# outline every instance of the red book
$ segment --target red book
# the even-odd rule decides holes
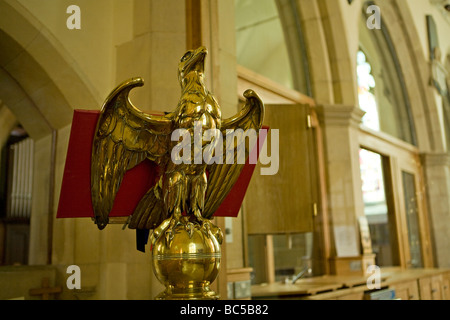
[[[66,160],[57,214],[57,218],[73,218],[94,217],[91,199],[90,172],[92,142],[100,111],[75,110],[70,135]],[[156,182],[157,176],[157,167],[154,162],[146,160],[127,172],[124,176],[122,183],[116,197],[110,217],[130,216],[144,195]],[[251,164],[247,162],[238,180],[217,211],[214,216],[237,217],[240,208],[256,164]],[[261,134],[261,138],[265,140],[265,135]],[[258,148],[254,148],[252,152],[257,152]]]

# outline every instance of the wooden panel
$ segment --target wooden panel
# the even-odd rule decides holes
[[[245,198],[245,210],[248,234],[292,233],[297,232],[308,232],[313,230],[313,196],[311,176],[313,146],[312,141],[312,131],[308,125],[309,107],[298,105],[267,105],[264,123],[271,127],[267,139],[267,150],[270,155],[272,143],[276,143],[272,136],[273,130],[279,130],[279,171],[274,175],[261,175],[260,170],[262,166],[260,162],[256,167]]]
[[[338,297],[337,300],[363,300],[364,296],[364,292],[354,292],[356,293],[352,293],[344,295]]]
[[[275,269],[274,250],[273,239],[273,235],[266,235],[265,238],[265,252],[266,274],[266,279],[268,283],[274,283],[275,281]]]
[[[402,300],[419,300],[420,296],[419,295],[419,289],[417,281],[408,281],[406,282],[398,283],[393,286],[395,290],[396,294],[396,298],[398,298]]]
[[[424,180],[422,171],[417,158],[413,161],[416,163],[415,165],[411,159],[408,163],[402,161],[397,164],[399,169],[397,177],[399,184],[398,192],[402,199],[399,202],[399,207],[402,221],[404,248],[404,252],[403,252],[406,264],[405,266],[408,267],[412,266],[412,260],[413,256],[411,250],[409,239],[408,217],[410,212],[404,198],[405,192],[405,187],[402,174],[403,172],[411,174],[414,176],[414,185],[416,196],[414,199],[417,207],[417,217],[419,233],[421,255],[422,261],[422,267],[428,268],[433,266],[430,234],[428,222],[429,221],[426,203],[426,197],[424,193]]]
[[[425,278],[423,278],[419,280],[420,299],[423,300],[432,300],[431,295],[431,278],[429,277]]]
[[[227,272],[227,281],[230,282],[235,282],[240,281],[251,280],[251,272],[254,270],[251,268],[234,268],[232,269],[228,269]]]
[[[341,287],[341,284],[332,282],[328,283],[304,283],[302,282],[294,284],[286,284],[279,282],[275,282],[277,283],[273,283],[262,285],[252,285],[252,297],[260,299],[268,298],[285,297],[289,296],[293,297],[297,297],[304,295],[314,295],[320,292],[336,290]],[[364,292],[361,292],[361,300]],[[356,294],[354,293],[350,293],[349,296]]]
[[[351,257],[334,257],[330,258],[330,270],[331,274],[342,275],[365,275],[368,265],[375,265],[375,254],[366,254],[366,255]]]
[[[431,288],[431,295],[433,300],[441,300],[443,299],[442,290],[442,285],[443,281],[442,276],[435,276],[431,278],[432,285]]]
[[[443,275],[442,288],[442,299],[445,300],[450,300],[450,273],[447,273]]]
[[[428,277],[419,279],[419,284],[420,296],[421,300],[442,300],[442,287],[441,289],[442,281],[442,276],[434,276],[432,277]]]
[[[275,298],[285,296],[290,296],[290,298],[304,299],[323,300],[337,299],[341,300],[364,299],[364,293],[369,289],[366,285],[367,279],[366,275],[356,276],[325,275],[316,277],[298,279],[295,285],[288,284],[284,284],[280,282],[270,284],[258,285],[252,285],[253,298]],[[432,292],[434,286],[440,284],[443,289],[445,282],[443,277],[450,277],[450,272],[446,269],[412,269],[390,268],[382,268],[380,288],[396,289],[396,296],[404,300],[419,300],[421,294],[425,297],[421,299],[437,299],[443,297],[437,292]]]

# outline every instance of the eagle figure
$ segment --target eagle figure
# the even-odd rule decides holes
[[[173,161],[173,151],[179,140],[172,141],[172,133],[177,129],[183,129],[190,134],[190,141],[194,146],[194,138],[195,125],[201,124],[201,130],[218,129],[225,138],[228,129],[257,130],[261,128],[264,115],[264,105],[256,93],[251,90],[244,91],[245,103],[240,112],[228,119],[222,119],[220,107],[213,95],[206,89],[204,77],[204,64],[207,51],[205,47],[185,52],[178,65],[178,77],[181,87],[181,96],[175,111],[164,115],[150,115],[139,110],[129,101],[129,91],[135,87],[143,85],[143,78],[133,78],[120,84],[107,98],[102,107],[94,136],[91,159],[91,193],[95,222],[100,230],[109,223],[108,217],[125,173],[146,159],[153,161],[158,165],[159,180],[141,199],[128,221],[128,228],[154,230],[150,238],[153,243],[164,234],[169,244],[174,235],[174,228],[180,224],[185,226],[188,231],[192,229],[194,223],[198,223],[207,234],[211,233],[221,242],[223,237],[220,230],[209,221],[237,180],[244,166],[241,162],[225,163],[225,158],[230,156],[230,148],[226,146],[226,139],[212,138],[209,144],[205,141],[201,140],[201,151],[213,147],[219,143],[223,143],[223,163],[211,163],[195,161],[196,154],[191,153],[191,161]],[[237,157],[237,147],[233,146],[231,156]],[[245,147],[245,157],[249,156],[249,147]]]

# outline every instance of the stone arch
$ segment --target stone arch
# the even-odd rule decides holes
[[[358,105],[357,90],[357,82],[355,68],[356,54],[359,44],[348,36],[351,31],[357,33],[358,22],[362,15],[360,14],[364,1],[357,1],[352,4],[350,16],[356,21],[346,21],[342,7],[348,3],[336,1],[316,0],[297,0],[304,31],[309,64],[313,96],[318,103],[333,104]],[[410,11],[404,8],[401,1],[381,1],[373,2],[381,8],[382,23],[386,24],[390,34],[394,48],[400,61],[400,67],[405,81],[412,114],[416,131],[418,146],[421,152],[442,151],[445,146],[437,108],[428,81],[430,74],[429,66],[423,53],[420,40],[414,25]]]
[[[359,46],[358,27],[362,14],[364,0],[355,1],[350,5],[345,1],[311,0],[293,0],[297,1],[303,26],[308,57],[313,96],[318,106],[319,118],[324,129],[324,154],[327,159],[326,175],[328,192],[328,220],[330,225],[336,226],[340,224],[350,226],[357,225],[353,218],[363,212],[362,195],[360,191],[359,163],[355,161],[359,147],[358,136],[359,132],[358,123],[361,117],[358,106],[356,67],[356,55]],[[397,54],[406,89],[416,133],[419,153],[432,153],[445,151],[445,145],[433,92],[428,83],[430,76],[429,65],[424,55],[420,39],[407,4],[402,0],[374,0],[374,4],[380,6],[382,23],[386,25],[391,37],[394,49]],[[343,176],[331,168],[338,168],[352,174],[345,185],[341,185]],[[330,236],[331,254],[333,254],[333,228],[330,228]],[[344,130],[348,124],[343,121],[347,119],[355,120],[348,130]],[[344,141],[335,139],[341,132],[343,137],[352,137]]]
[[[59,44],[39,21],[16,2],[1,0],[0,5],[0,46],[2,54],[0,56],[0,83],[2,83],[0,94],[0,98],[7,107],[14,113],[16,117],[25,127],[34,139],[42,138],[53,130],[57,130],[71,123],[73,108],[98,108],[100,99],[94,96],[85,79],[81,74],[74,61],[68,61],[70,56]]]
[[[29,264],[50,264],[52,255],[53,223],[57,201],[57,179],[64,164],[64,157],[57,157],[56,149],[66,143],[74,109],[98,109],[102,99],[93,92],[93,88],[71,56],[48,30],[17,1],[0,0],[0,99],[2,107],[6,107],[23,126],[35,143],[34,160],[33,204],[30,225],[30,243]],[[59,141],[60,132],[63,132],[61,141]]]
[[[334,99],[333,76],[330,67],[329,55],[326,36],[326,32],[321,21],[321,14],[319,5],[319,1],[314,0],[310,1],[306,1],[296,0],[297,3],[298,13],[302,27],[309,68],[309,76],[311,84],[311,89],[312,97],[320,103],[332,103]]]
[[[303,27],[308,57],[313,96],[319,104],[323,103],[330,104],[341,104],[354,105],[357,101],[356,86],[353,86],[356,82],[353,65],[352,55],[348,48],[347,32],[340,2],[336,1],[312,0],[313,1],[297,0]]]
[[[440,123],[438,109],[433,97],[433,93],[429,85],[430,73],[429,64],[424,56],[419,37],[410,11],[398,1],[379,1],[375,3],[380,6],[381,10],[382,20],[387,26],[392,42],[395,51],[396,51],[410,104],[411,111],[413,116],[417,139],[417,146],[421,152],[440,152],[444,150],[445,144]]]

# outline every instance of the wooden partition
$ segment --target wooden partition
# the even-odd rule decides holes
[[[267,165],[261,164],[261,155],[260,161],[256,167],[246,195],[245,208],[248,234],[296,233],[313,231],[314,201],[314,194],[312,178],[313,158],[313,138],[310,121],[310,107],[303,105],[266,105],[266,111],[264,123],[270,127],[266,142],[271,163]],[[261,175],[261,168],[272,166],[274,171],[278,160],[278,171],[272,175]]]

